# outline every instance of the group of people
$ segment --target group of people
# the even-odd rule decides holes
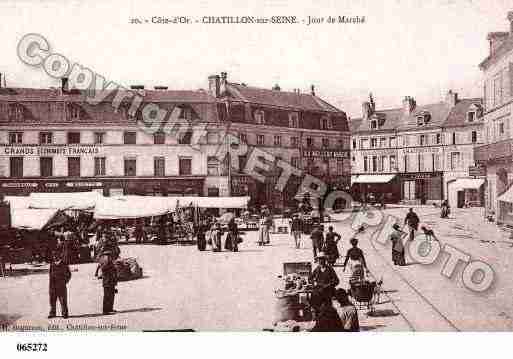
[[[67,286],[71,279],[71,273],[68,262],[67,264],[62,253],[56,251],[50,264],[49,273],[49,294],[50,310],[48,319],[56,317],[56,305],[58,300],[60,304],[62,317],[65,319],[69,317]],[[102,251],[99,257],[99,267],[101,271],[102,283],[104,293],[103,296],[103,305],[102,312],[104,315],[115,313],[114,307],[114,298],[117,291],[116,287],[118,282],[117,270],[114,263],[116,256],[107,246],[106,249]]]
[[[240,233],[234,217],[228,221],[226,228],[223,228],[221,222],[212,218],[201,220],[194,230],[197,242],[197,247],[199,251],[205,251],[207,248],[207,244],[211,246],[213,252],[219,252],[223,250],[223,236],[224,236],[224,249],[228,251],[238,252],[238,246],[241,241]]]

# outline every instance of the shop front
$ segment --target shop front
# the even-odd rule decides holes
[[[362,174],[360,175],[353,175],[351,179],[352,184],[351,189],[351,194],[354,200],[364,203],[395,203],[399,202],[401,193],[399,181],[396,174]]]
[[[400,179],[401,193],[401,202],[408,204],[416,204],[439,203],[443,198],[443,172],[420,172],[418,173],[403,173],[399,175]]]
[[[485,181],[484,178],[460,178],[448,183],[448,201],[450,206],[456,208],[483,206],[484,204],[484,191],[483,187]]]
[[[94,191],[99,192],[106,196],[122,195],[131,194],[135,195],[168,196],[203,196],[203,185],[205,178],[197,176],[191,177],[177,177],[149,178],[125,178],[121,177],[111,178],[82,178],[78,179],[60,178],[46,178],[0,179],[0,192],[5,195],[23,196],[35,192],[75,192]]]

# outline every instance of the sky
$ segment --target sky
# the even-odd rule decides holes
[[[372,91],[378,109],[399,107],[404,96],[413,96],[419,104],[439,102],[450,88],[462,97],[482,97],[481,75],[478,65],[488,54],[487,32],[508,30],[507,12],[513,10],[511,0],[481,1],[459,0],[409,0],[368,1],[328,0],[306,1],[264,0],[252,2],[222,0],[212,1],[113,1],[98,0],[80,1],[2,0],[0,4],[0,73],[4,74],[8,87],[48,87],[59,85],[39,68],[32,68],[22,63],[16,55],[16,47],[22,36],[28,33],[39,33],[49,41],[51,49],[122,85],[143,84],[148,88],[163,84],[172,89],[196,89],[208,87],[207,76],[225,71],[230,81],[268,88],[278,83],[283,90],[299,89],[306,93],[314,83],[317,95],[355,117],[361,116],[361,105]],[[309,16],[326,18],[324,24],[223,24],[129,24],[131,18],[173,17],[178,15],[200,20],[204,16],[295,16],[301,20]],[[328,16],[343,16],[365,16],[364,24],[325,23]]]

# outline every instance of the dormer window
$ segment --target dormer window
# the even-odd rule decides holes
[[[327,130],[332,128],[332,126],[331,119],[327,118],[328,117],[324,117],[320,119],[320,126],[321,130]]]
[[[289,114],[289,127],[294,128],[298,128],[299,126],[299,118],[298,113],[297,113],[294,112]]]
[[[80,107],[77,105],[73,104],[69,104],[67,107],[67,119],[71,121],[75,121],[80,119]]]
[[[425,125],[429,123],[431,119],[431,117],[430,113],[424,112],[423,112],[416,117],[417,122],[417,126],[420,126]]]
[[[264,111],[260,110],[258,110],[254,112],[254,116],[255,122],[256,124],[261,125],[265,124],[265,122]]]
[[[469,108],[466,117],[467,122],[471,123],[477,121],[481,116],[482,118],[482,107],[477,104],[472,104]]]
[[[192,110],[188,107],[185,106],[180,108],[180,114],[179,119],[192,120]]]
[[[371,130],[372,129],[377,129],[378,127],[378,121],[376,120],[372,120],[370,123]]]

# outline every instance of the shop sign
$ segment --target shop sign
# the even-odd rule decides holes
[[[420,147],[418,148],[406,148],[405,151],[407,153],[436,153],[440,152],[440,147]]]
[[[325,158],[347,158],[351,157],[349,151],[339,151],[319,150],[307,150],[303,151],[303,157],[310,158],[318,157]]]
[[[7,183],[2,183],[2,185],[1,186],[5,188],[34,188],[38,187],[38,183],[30,182],[9,182]]]
[[[415,173],[413,174],[404,174],[401,176],[405,179],[428,179],[433,178],[440,177],[440,174],[438,173]]]
[[[67,156],[71,155],[75,156],[88,155],[98,155],[100,152],[100,148],[95,145],[67,145],[65,146],[5,146],[1,152],[2,155],[23,156],[47,156],[60,155]]]
[[[64,185],[67,187],[101,187],[103,186],[102,182],[68,182]]]
[[[485,177],[486,175],[486,167],[484,166],[469,166],[469,176],[474,177]]]

